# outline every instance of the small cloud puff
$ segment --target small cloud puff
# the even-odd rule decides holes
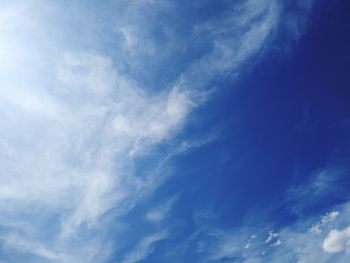
[[[309,229],[309,233],[310,232],[314,234],[319,234],[322,232],[322,228],[332,222],[338,217],[339,213],[338,211],[332,211],[321,217],[321,221],[314,225]]]
[[[269,230],[268,236],[265,241],[265,243],[270,243],[278,237],[278,233],[271,230],[270,232]]]
[[[324,239],[323,246],[323,250],[329,253],[337,253],[342,252],[345,250],[349,251],[350,247],[350,226],[347,227],[347,228],[340,230],[335,229],[330,231],[326,238]]]

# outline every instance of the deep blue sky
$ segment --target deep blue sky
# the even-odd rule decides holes
[[[324,0],[215,0],[50,1],[6,1],[0,4],[0,85],[0,161],[0,263],[144,263],[263,262],[281,263],[347,262],[350,250],[350,2],[345,0],[328,1]]]
[[[167,195],[182,194],[172,213],[179,226],[174,227],[180,231],[164,244],[159,243],[160,253],[165,253],[178,243],[188,239],[197,229],[193,216],[194,211],[208,210],[216,215],[204,221],[206,226],[213,227],[219,226],[226,231],[243,228],[247,222],[258,227],[266,224],[278,230],[296,222],[321,215],[348,201],[350,186],[349,171],[350,97],[350,24],[349,16],[350,5],[345,1],[338,1],[331,3],[317,3],[303,35],[297,42],[288,43],[288,53],[283,53],[278,46],[266,53],[261,61],[255,65],[253,69],[243,73],[238,80],[227,79],[218,85],[225,88],[195,114],[202,116],[202,123],[191,123],[187,129],[196,134],[218,130],[219,136],[216,140],[175,159],[174,164],[179,171],[159,192],[158,199]],[[344,168],[344,177],[334,180],[341,184],[342,190],[333,190],[313,200],[298,199],[290,200],[286,197],[290,188],[308,184],[316,172],[334,165]],[[196,260],[194,244],[190,244],[186,249],[184,258],[179,261],[161,257],[155,253],[146,262],[192,262]],[[283,45],[283,39],[276,41]],[[229,258],[228,262],[237,262]],[[296,262],[291,260],[279,262]],[[290,208],[295,205],[296,210]]]

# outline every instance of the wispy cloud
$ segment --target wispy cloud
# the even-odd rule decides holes
[[[172,207],[176,201],[176,198],[174,197],[153,208],[149,211],[147,213],[144,218],[148,221],[156,223],[161,221],[165,219],[166,217],[170,212],[172,208]]]
[[[271,226],[269,222],[255,220],[243,223],[240,227],[236,226],[229,229],[224,229],[219,226],[200,221],[197,222],[197,231],[190,242],[193,246],[200,244],[201,249],[196,251],[198,259],[203,261],[214,262],[222,260],[235,260],[238,262],[295,262],[345,262],[350,249],[350,239],[349,220],[350,202],[345,202],[344,204],[328,207],[329,211],[321,215],[317,214],[306,215],[300,214],[294,222],[283,226],[279,226],[277,230],[271,230]],[[345,167],[335,166],[331,166],[334,168],[328,168],[324,170],[320,170],[312,176],[307,184],[301,185],[297,188],[306,203],[310,205],[307,198],[318,197],[311,203],[314,205],[326,198],[332,193],[328,186],[332,189],[339,189],[341,183],[342,173],[332,173],[329,171],[346,171]],[[332,177],[333,184],[329,186],[326,182],[330,180],[328,177]],[[288,193],[288,204],[291,204],[290,191]],[[297,204],[299,199],[294,199]],[[296,211],[293,207],[292,211]]]
[[[309,230],[311,233],[318,234],[322,232],[322,228],[328,224],[333,221],[338,217],[339,213],[338,211],[333,211],[326,214],[327,215],[322,216],[320,222],[319,222],[312,226]]]
[[[122,262],[123,263],[133,263],[141,261],[148,257],[154,250],[154,243],[163,239],[167,236],[165,232],[159,232],[145,237],[138,243],[134,250],[133,250],[128,254],[127,254]]]
[[[4,243],[5,249],[8,248],[13,250],[32,254],[45,258],[54,262],[71,262],[72,258],[68,255],[57,253],[53,251],[44,245],[43,244],[27,240],[15,235],[16,234],[12,234],[1,238],[2,239]]]
[[[334,163],[330,163],[329,165],[323,168],[317,170],[312,173],[306,181],[302,184],[296,185],[292,187],[287,191],[286,196],[286,202],[290,210],[297,215],[302,214],[309,209],[317,205],[331,197],[341,197],[345,202],[348,198],[344,183],[344,178],[347,173],[348,167],[341,164]]]
[[[193,240],[201,244],[201,250],[197,250],[197,256],[198,262],[218,262],[226,260],[235,260],[238,262],[289,262],[293,261],[302,262],[311,262],[316,261],[323,262],[327,262],[335,256],[331,253],[336,253],[337,262],[342,262],[340,259],[346,258],[346,253],[338,253],[345,251],[348,247],[348,228],[340,230],[331,230],[335,225],[344,224],[347,220],[349,204],[345,204],[339,211],[329,213],[323,216],[318,223],[316,218],[298,221],[294,224],[281,228],[278,232],[274,231],[269,231],[267,227],[245,226],[239,229],[225,230],[221,230],[215,227],[210,230],[206,229]],[[320,231],[316,233],[309,231],[310,227],[315,224],[319,224]],[[333,215],[331,220],[323,220],[336,213],[339,213],[339,219],[335,219]]]
[[[2,239],[8,253],[13,250],[55,262],[98,262],[106,260],[114,237],[105,232],[112,220],[117,221],[154,191],[164,179],[161,168],[149,174],[140,175],[135,172],[135,163],[141,158],[146,158],[160,146],[176,137],[183,128],[192,110],[203,103],[210,95],[207,90],[218,75],[237,75],[242,67],[262,51],[278,29],[283,3],[272,0],[261,1],[250,0],[240,2],[230,7],[216,19],[203,22],[185,21],[192,30],[184,35],[171,25],[164,14],[178,16],[173,3],[154,1],[122,1],[114,3],[108,1],[98,6],[81,2],[63,3],[35,2],[23,5],[25,1],[18,1],[14,4],[1,4],[5,11],[0,13],[0,24],[2,35],[0,52],[0,79],[1,93],[0,154],[2,161],[0,165],[0,220]],[[143,237],[133,252],[125,256],[125,262],[135,262],[149,255],[155,242],[165,238],[164,232]],[[200,42],[208,42],[200,55],[182,63],[174,59],[178,56],[186,57],[187,53],[179,51],[195,49]],[[148,213],[147,219],[155,221],[160,220],[170,211],[171,202]],[[154,31],[159,25],[161,17],[165,20],[161,39],[154,35]],[[171,77],[166,78],[162,76],[173,60],[177,61]],[[163,164],[165,158],[159,157],[156,164]],[[186,149],[192,144],[186,144]]]

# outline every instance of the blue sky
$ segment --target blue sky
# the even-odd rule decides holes
[[[350,252],[350,148],[350,73],[350,26],[348,1],[301,0],[125,0],[85,1],[3,0],[0,4],[0,263],[43,263],[232,262],[252,263],[267,262],[346,262]]]

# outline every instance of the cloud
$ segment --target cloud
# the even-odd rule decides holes
[[[138,244],[130,253],[126,255],[122,263],[133,263],[141,261],[145,259],[154,251],[154,247],[153,247],[157,241],[163,240],[168,235],[164,232],[157,232],[157,233],[144,237]]]
[[[350,226],[346,228],[341,230],[336,230],[338,229],[331,230],[324,240],[323,244],[323,248],[326,252],[331,253],[338,253],[350,248]]]
[[[197,231],[190,241],[192,247],[200,244],[200,249],[196,251],[196,257],[199,262],[207,261],[208,262],[230,260],[235,260],[239,262],[306,262],[346,262],[350,245],[350,234],[349,219],[350,203],[347,202],[341,205],[337,205],[330,207],[330,211],[320,216],[318,215],[300,216],[291,224],[279,227],[277,231],[269,230],[271,227],[268,222],[263,223],[255,221],[243,223],[241,227],[237,227],[230,229],[223,229],[219,226],[211,225],[210,222],[200,221],[197,222]],[[308,186],[313,190],[316,184],[324,193],[323,183],[319,183],[319,177],[315,176],[303,189],[303,192],[309,193]],[[332,189],[337,189],[334,184]]]
[[[169,213],[172,208],[172,207],[176,201],[176,197],[172,198],[167,201],[163,202],[163,203],[147,212],[146,216],[145,214],[145,219],[150,222],[156,223],[161,221],[164,220]]]
[[[85,232],[85,226],[89,229],[101,227],[101,218],[113,208],[115,215],[122,215],[126,213],[145,195],[161,182],[160,178],[156,180],[149,176],[145,178],[137,177],[132,171],[133,162],[157,144],[171,137],[180,127],[189,111],[191,104],[186,94],[172,89],[156,96],[150,96],[135,84],[113,70],[109,59],[97,55],[83,54],[75,55],[71,54],[66,56],[58,64],[56,88],[44,94],[33,90],[27,95],[22,90],[18,90],[19,96],[14,98],[4,95],[2,99],[16,110],[16,115],[10,114],[5,118],[13,125],[6,128],[7,121],[2,124],[2,155],[6,157],[1,166],[8,176],[3,176],[1,180],[1,191],[0,206],[2,213],[1,226],[17,231],[25,231],[30,245],[31,239],[40,240],[40,230],[44,225],[49,226],[53,215],[58,214],[56,219],[58,231],[51,236],[52,246],[64,251],[69,248],[61,248],[62,239],[68,241]],[[31,252],[50,259],[52,253],[37,253],[37,248],[43,245],[37,240],[38,246],[20,246],[22,252]],[[27,134],[14,133],[13,130],[25,130]],[[28,223],[34,232],[29,235],[27,227]],[[7,242],[8,246],[19,243]],[[24,216],[17,215],[20,211]],[[48,240],[42,239],[43,244]]]
[[[278,233],[274,231],[267,231],[268,226],[257,227],[252,225],[245,225],[241,228],[233,229],[220,229],[220,227],[211,227],[198,230],[196,237],[192,239],[191,248],[195,244],[201,244],[201,249],[196,252],[197,262],[214,262],[228,260],[235,260],[239,262],[290,262],[294,261],[301,262],[328,262],[332,258],[332,254],[325,254],[324,251],[331,253],[344,251],[348,246],[347,228],[341,231],[333,230],[327,235],[325,232],[336,224],[335,219],[332,215],[332,220],[323,221],[323,225],[319,226],[322,231],[316,234],[309,231],[310,226],[315,219],[300,220],[293,224],[279,229]],[[339,213],[341,220],[349,221],[347,219],[349,204],[342,207]],[[333,213],[331,212],[324,215],[318,224],[322,223],[322,219],[329,218]],[[342,259],[347,255],[338,254],[338,257]],[[343,262],[339,260],[334,258],[334,262]]]
[[[345,183],[344,179],[348,169],[346,165],[334,163],[330,163],[330,164],[323,168],[317,170],[313,172],[303,184],[293,186],[287,191],[286,196],[286,203],[292,212],[298,215],[305,213],[309,209],[323,202],[332,197],[336,197],[339,199],[344,199],[345,202],[348,197],[346,191]]]
[[[270,245],[270,247],[274,247],[279,246],[283,243],[282,242],[279,238],[279,234],[278,233],[273,231],[269,231],[268,236],[265,240],[265,243]]]
[[[186,143],[174,151],[166,147],[170,141],[177,143],[191,112],[206,101],[213,94],[208,91],[219,75],[237,75],[248,61],[257,57],[277,31],[283,5],[273,0],[260,1],[250,0],[239,2],[213,20],[202,22],[189,20],[183,21],[190,30],[182,33],[168,17],[181,18],[173,4],[167,1],[107,1],[98,5],[78,1],[63,3],[18,1],[14,4],[6,4],[6,11],[1,13],[0,24],[2,35],[0,48],[0,72],[0,110],[2,118],[0,125],[0,171],[0,219],[2,243],[6,245],[6,253],[33,254],[48,261],[69,262],[102,262],[106,260],[115,240],[119,241],[122,230],[112,235],[106,229],[119,224],[121,219],[156,190],[167,175],[163,169],[172,153],[176,154],[198,144]],[[141,239],[134,251],[125,256],[125,262],[134,262],[149,256],[156,242],[165,238],[167,234],[160,232]],[[173,205],[170,201],[148,213],[147,218],[154,221],[163,220]],[[136,164],[148,158],[156,158],[154,169],[144,174],[137,173]],[[189,59],[188,54],[200,45],[201,53]],[[165,147],[165,153],[160,148]]]
[[[240,262],[325,262],[345,262],[350,248],[350,229],[349,225],[350,205],[349,200],[343,203],[327,206],[328,211],[323,214],[308,214],[300,213],[294,221],[288,224],[275,226],[268,221],[256,220],[256,218],[260,218],[259,214],[254,213],[254,218],[243,222],[240,226],[224,227],[215,223],[219,220],[199,220],[198,212],[194,213],[195,217],[196,231],[184,243],[185,247],[197,248],[194,253],[183,249],[199,262],[235,261]],[[348,170],[347,163],[339,161],[331,162],[326,168],[317,170],[308,178],[306,183],[297,186],[292,186],[290,190],[286,190],[286,203],[289,207],[293,205],[292,212],[296,211],[295,206],[299,209],[305,209],[310,206],[316,206],[325,199],[332,195],[334,191],[343,189],[344,185],[342,181]],[[220,218],[220,214],[211,214],[210,218]],[[308,206],[302,206],[304,201]],[[202,210],[201,214],[205,214]]]
[[[327,215],[322,216],[321,221],[311,227],[309,231],[312,233],[317,234],[321,233],[322,231],[322,229],[321,228],[325,226],[331,222],[333,222],[338,217],[339,213],[338,211],[333,211],[326,214]]]
[[[215,21],[211,21],[202,25],[195,26],[195,33],[201,36],[204,35],[207,41],[211,41],[211,51],[206,54],[199,60],[193,63],[190,68],[180,78],[178,85],[187,87],[194,84],[193,88],[200,89],[208,88],[209,80],[212,80],[217,74],[222,75],[230,74],[232,76],[237,75],[243,63],[247,62],[247,60],[252,59],[262,50],[269,39],[277,29],[280,7],[276,1],[261,1],[249,0],[251,1],[239,2],[241,6],[238,10],[234,7],[223,14],[221,18]]]
[[[56,252],[51,250],[42,244],[40,243],[34,242],[30,242],[27,240],[13,234],[1,238],[4,242],[4,246],[18,251],[25,252],[29,252],[30,254],[34,254],[41,257],[51,260],[55,262],[73,262],[70,260],[72,260],[68,255],[57,253]]]

